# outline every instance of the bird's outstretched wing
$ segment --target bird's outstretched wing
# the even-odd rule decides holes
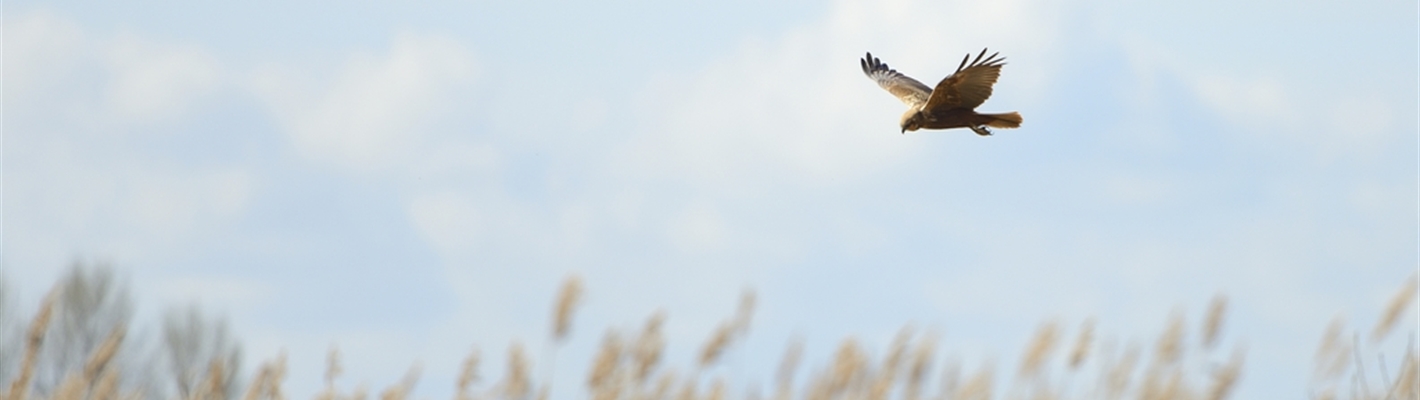
[[[906,76],[892,69],[886,64],[868,53],[865,58],[860,59],[860,64],[865,74],[883,88],[911,107],[919,107],[927,103],[932,91],[930,87],[912,78]]]
[[[940,81],[932,92],[923,110],[935,111],[959,108],[974,109],[992,95],[992,87],[999,77],[1001,68],[1005,64],[1003,58],[997,58],[998,53],[994,53],[989,57],[983,58],[987,49],[983,49],[976,59],[968,63],[971,58],[970,54],[966,55],[956,72]]]

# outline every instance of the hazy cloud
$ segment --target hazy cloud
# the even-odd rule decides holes
[[[269,67],[256,75],[256,90],[267,101],[289,135],[293,145],[306,157],[357,171],[370,171],[409,164],[439,145],[430,131],[438,118],[453,110],[448,103],[460,92],[468,90],[475,76],[473,55],[455,40],[444,36],[403,33],[395,36],[388,50],[380,54],[360,54],[350,58],[334,71],[316,71],[306,75],[280,67]],[[307,91],[312,85],[292,81],[307,80],[323,81],[325,76],[334,77],[323,86]]]

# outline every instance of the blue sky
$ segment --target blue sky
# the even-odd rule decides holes
[[[572,340],[559,356],[559,387],[580,390],[580,372],[606,327],[633,328],[656,309],[667,311],[671,361],[681,366],[749,286],[759,292],[759,306],[750,338],[724,374],[768,380],[789,337],[806,337],[811,361],[824,359],[839,339],[852,334],[880,347],[906,322],[941,331],[943,348],[968,360],[1009,365],[1040,321],[1097,319],[1102,335],[1152,341],[1174,309],[1195,318],[1216,292],[1233,299],[1227,338],[1250,351],[1240,395],[1246,398],[1295,397],[1306,388],[1312,353],[1326,324],[1339,313],[1364,330],[1416,265],[1416,7],[1412,1],[1208,1],[1181,3],[1015,0],[976,2],[842,0],[830,2],[448,2],[341,4],[322,2],[8,2],[4,10],[4,274],[28,305],[75,259],[109,259],[128,273],[144,313],[189,300],[229,315],[252,363],[286,349],[292,358],[288,387],[298,398],[319,389],[325,351],[334,343],[345,352],[347,383],[384,387],[417,360],[425,370],[419,393],[444,398],[465,352],[476,344],[496,362],[510,339],[543,347],[554,289],[570,271],[585,276],[589,292]],[[863,77],[856,60],[869,50],[897,69],[930,84],[953,70],[963,54],[986,46],[1009,60],[984,112],[1020,111],[1025,125],[984,139],[962,130],[897,134],[901,104]]]

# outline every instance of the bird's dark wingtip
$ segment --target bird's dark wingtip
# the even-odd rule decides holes
[[[860,64],[865,74],[871,74],[876,71],[888,69],[886,65],[876,58],[871,55],[871,52],[866,52],[864,58],[860,59]]]

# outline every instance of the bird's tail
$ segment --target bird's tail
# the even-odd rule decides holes
[[[1023,120],[1021,116],[1018,112],[1009,112],[1011,113],[989,114],[982,114],[983,116],[990,117],[990,121],[986,122],[987,126],[999,128],[1019,128]]]

